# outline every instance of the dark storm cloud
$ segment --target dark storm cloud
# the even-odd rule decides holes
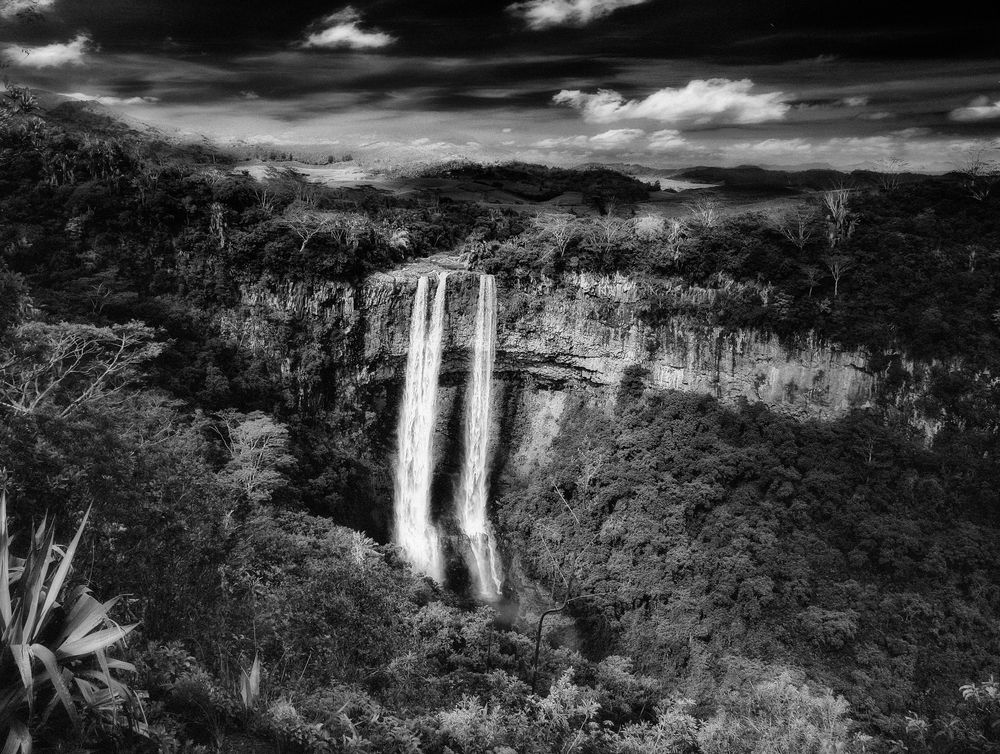
[[[993,25],[964,1],[922,10],[886,0],[845,0],[828,4],[795,0],[539,0],[381,0],[274,2],[223,0],[46,0],[43,19],[28,23],[0,13],[0,52],[16,75],[32,85],[117,106],[162,125],[232,137],[271,139],[277,142],[358,140],[447,152],[449,143],[490,142],[492,153],[555,160],[592,153],[711,160],[827,160],[847,164],[928,144],[941,151],[969,138],[994,138],[1000,131],[1000,66]]]
[[[55,0],[47,10],[45,24],[20,24],[25,42],[36,43],[54,32],[63,37],[86,31],[105,48],[133,52],[169,45],[192,51],[223,51],[233,53],[284,47],[302,40],[306,30],[324,18],[353,9],[362,28],[375,29],[396,39],[399,55],[448,55],[540,51],[558,54],[618,54],[665,58],[688,57],[780,59],[827,54],[882,58],[996,55],[995,27],[985,16],[980,3],[962,1],[923,7],[886,0],[841,0],[837,3],[721,0],[651,0],[627,3],[620,0],[547,0],[549,5],[590,8],[595,14],[588,23],[545,26],[543,31],[531,31],[508,10],[513,3],[506,0],[424,0],[358,0],[348,3],[311,0],[289,3],[231,0]],[[544,0],[529,0],[520,6],[539,5]]]

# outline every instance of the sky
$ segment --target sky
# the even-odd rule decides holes
[[[230,142],[242,140],[291,151],[300,146],[398,163],[447,159],[520,160],[569,165],[587,162],[634,163],[667,168],[700,165],[867,168],[893,160],[916,170],[943,171],[956,167],[972,151],[1000,146],[1000,10],[984,11],[985,3],[960,0],[919,7],[894,0],[532,0],[355,0],[351,4],[313,0],[0,0],[0,58],[13,81],[101,104],[174,133]]]

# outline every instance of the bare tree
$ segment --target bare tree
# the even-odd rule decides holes
[[[696,222],[706,227],[713,227],[720,222],[722,215],[718,204],[714,198],[700,198],[689,204],[688,207],[693,218]]]
[[[332,222],[327,231],[340,245],[352,249],[356,249],[366,230],[377,230],[369,217],[362,213],[341,211],[330,212]],[[405,239],[409,242],[408,232]],[[403,237],[397,235],[397,240]]]
[[[854,262],[848,256],[841,254],[833,254],[826,256],[823,260],[834,280],[835,285],[834,296],[836,298],[839,292],[839,283],[843,276],[847,272],[855,266]]]
[[[267,214],[272,215],[276,208],[276,203],[277,197],[275,192],[269,185],[262,183],[257,183],[252,190],[254,196],[260,209]]]
[[[301,241],[299,252],[304,252],[308,244],[318,235],[334,230],[342,220],[341,213],[319,210],[308,204],[297,202],[289,206],[280,221],[281,225],[291,230]]]
[[[777,232],[801,251],[816,234],[816,213],[813,207],[805,205],[799,205],[787,211],[773,220],[773,226]]]
[[[822,279],[823,274],[821,269],[812,265],[806,265],[802,267],[803,276],[808,287],[808,296],[811,297],[814,289]]]
[[[601,215],[593,219],[589,225],[587,236],[589,242],[596,248],[604,252],[609,252],[620,246],[628,237],[632,231],[632,226],[629,220],[617,217],[609,213]]]
[[[139,376],[142,365],[160,353],[163,345],[153,342],[153,330],[137,322],[110,328],[103,328],[81,324],[61,323],[52,325],[34,321],[23,324],[16,329],[9,348],[0,352],[0,405],[17,413],[32,414],[51,407],[59,417],[66,417],[83,406],[111,398],[133,383]]]
[[[841,188],[828,191],[821,195],[821,201],[827,222],[827,236],[831,250],[851,237],[856,227],[856,219],[851,214],[849,207],[850,189]]]
[[[879,160],[874,167],[877,182],[879,187],[886,193],[891,193],[900,187],[902,175],[908,167],[906,162],[900,158],[894,156]]]
[[[560,257],[564,256],[570,244],[581,235],[580,221],[575,215],[568,213],[541,212],[532,217],[531,224],[537,238],[548,247],[540,259],[545,260],[552,256]]]
[[[962,179],[963,186],[969,196],[978,201],[985,201],[994,187],[1000,180],[1000,165],[990,155],[997,149],[980,145],[967,150],[962,154],[958,166],[958,172]]]

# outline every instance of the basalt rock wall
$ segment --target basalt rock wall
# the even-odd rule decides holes
[[[878,380],[863,353],[841,350],[809,337],[793,349],[782,344],[774,336],[749,330],[726,332],[678,318],[656,327],[644,322],[642,288],[630,279],[575,275],[562,280],[499,285],[497,377],[525,379],[548,388],[576,390],[617,386],[629,367],[641,367],[651,386],[709,394],[726,402],[743,397],[802,418],[833,418],[874,402]],[[337,385],[337,399],[349,399],[358,389],[398,380],[406,357],[413,295],[419,274],[438,275],[439,271],[417,267],[372,276],[361,286],[340,282],[300,283],[262,280],[243,288],[241,305],[223,317],[222,332],[242,346],[280,363],[285,378],[301,392],[315,388],[302,383],[302,355],[290,346],[284,332],[291,326],[311,333],[330,366],[327,378]],[[449,274],[444,375],[467,369],[478,289],[478,274],[452,270]]]

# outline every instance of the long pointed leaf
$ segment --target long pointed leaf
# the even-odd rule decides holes
[[[63,644],[56,652],[56,656],[61,659],[83,656],[112,645],[119,641],[135,628],[139,624],[132,624],[124,627],[114,627],[101,630],[77,640]]]
[[[21,610],[24,617],[20,624],[21,636],[20,641],[31,644],[36,637],[41,624],[39,608],[49,566],[52,561],[54,531],[45,536],[46,521],[42,521],[26,562],[21,581],[24,586]]]
[[[0,491],[0,618],[3,622],[3,630],[10,624],[12,616],[12,610],[10,594],[10,541],[7,523],[6,489]]]
[[[31,655],[29,647],[23,644],[12,644],[9,648],[12,656],[20,674],[23,686],[27,695],[27,701],[30,709],[33,704],[33,676],[31,666]]]
[[[49,591],[42,609],[39,622],[43,622],[49,611],[56,600],[71,567],[73,559],[91,511],[89,506],[72,541],[66,549],[59,566],[49,585]]]
[[[96,600],[86,586],[82,585],[76,585],[66,593],[64,600],[64,610],[68,606],[66,619],[69,621],[75,620],[76,614],[82,610],[89,604],[89,600]]]
[[[118,598],[103,604],[89,595],[82,595],[66,618],[66,625],[55,643],[59,645],[67,641],[75,641],[81,638],[105,622],[110,608],[116,603]]]
[[[109,658],[107,661],[110,669],[119,670],[125,672],[133,673],[137,672],[135,665],[129,662]]]
[[[2,754],[31,754],[32,746],[31,736],[26,726],[22,721],[14,719],[9,722],[9,733]]]
[[[84,678],[83,676],[88,676],[94,671],[85,671],[74,676],[74,682],[79,690],[85,701],[88,706],[93,706],[96,693],[99,691],[97,686]]]
[[[48,672],[49,679],[52,683],[59,698],[75,727],[80,725],[76,708],[62,674],[62,670],[59,665],[55,655],[46,647],[40,644],[35,644],[31,647],[33,654],[40,659]]]

